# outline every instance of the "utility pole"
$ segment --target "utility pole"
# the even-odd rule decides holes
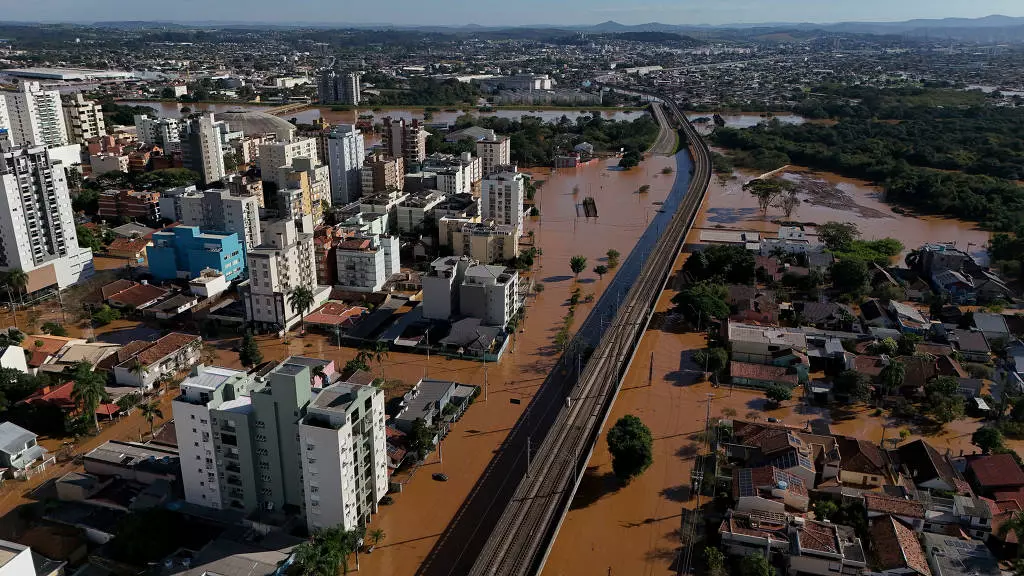
[[[529,475],[531,466],[531,438],[532,437],[528,436],[526,445],[527,467],[527,475]]]
[[[653,370],[654,352],[652,351],[650,355],[649,376],[648,383],[648,387],[652,387],[653,383]]]

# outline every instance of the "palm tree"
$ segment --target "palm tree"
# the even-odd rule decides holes
[[[133,362],[129,369],[130,373],[131,373],[139,378],[140,382],[144,380],[144,376],[147,370],[147,366],[144,364],[136,357]]]
[[[905,366],[901,361],[891,360],[890,363],[883,368],[880,375],[885,391],[885,395],[889,395],[895,390],[902,386],[905,380],[906,371]]]
[[[86,413],[92,415],[95,431],[99,432],[98,418],[95,411],[101,403],[109,398],[105,388],[105,383],[103,377],[93,372],[91,363],[83,361],[76,364],[73,374],[74,384],[71,397],[76,403],[81,405]]]
[[[304,317],[314,303],[314,295],[312,289],[307,286],[299,286],[292,289],[289,295],[289,305],[300,313],[301,333],[305,333],[304,324]]]
[[[373,360],[379,364],[381,371],[381,378],[384,379],[384,362],[389,356],[389,347],[385,342],[377,341],[370,351],[372,355]]]
[[[21,268],[12,268],[5,274],[5,282],[15,289],[19,294],[23,294],[27,287],[28,279],[28,275]]]
[[[141,405],[140,408],[141,413],[144,418],[150,425],[150,435],[152,438],[154,431],[154,420],[157,418],[163,418],[163,414],[157,401],[152,401]]]
[[[379,545],[379,542],[383,540],[386,536],[385,532],[381,528],[377,528],[372,530],[368,533],[369,538],[373,541],[373,545],[375,546]]]

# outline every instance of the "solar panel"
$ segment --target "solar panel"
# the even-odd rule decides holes
[[[749,469],[741,469],[738,476],[739,488],[739,493],[741,496],[753,494],[753,490],[751,472]]]

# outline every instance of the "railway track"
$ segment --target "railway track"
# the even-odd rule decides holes
[[[527,441],[526,469],[511,498],[474,561],[469,572],[472,576],[524,576],[537,573],[541,570],[616,396],[622,379],[649,320],[658,296],[664,288],[676,257],[711,181],[710,151],[672,100],[661,98],[689,138],[694,168],[689,188],[678,209],[651,252],[614,317],[567,396],[565,404],[558,412],[535,453]],[[564,361],[556,369],[565,369]]]

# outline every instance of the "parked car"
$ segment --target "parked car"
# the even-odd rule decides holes
[[[432,478],[436,481],[445,482],[448,480],[448,476],[446,474],[442,473],[433,473]]]

